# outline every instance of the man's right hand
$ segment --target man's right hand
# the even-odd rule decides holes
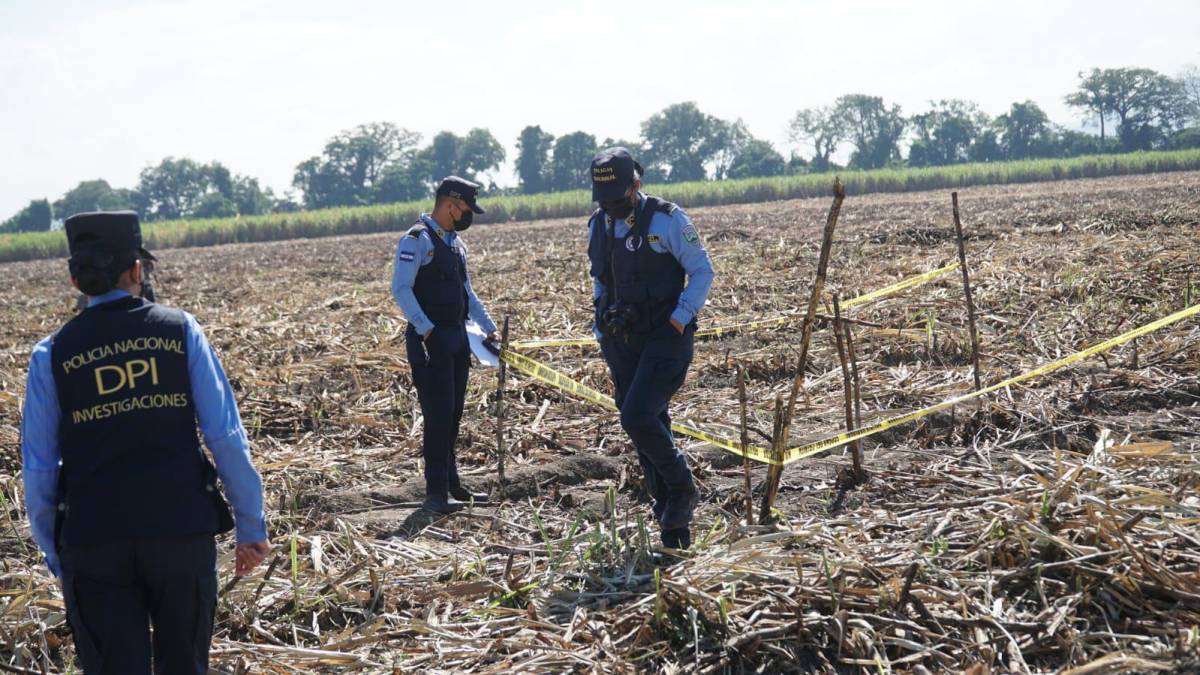
[[[236,576],[246,576],[265,559],[270,550],[270,545],[268,541],[241,543],[236,545],[235,554],[236,561],[235,572]]]

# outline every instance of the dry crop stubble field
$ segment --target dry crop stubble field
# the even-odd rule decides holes
[[[690,557],[656,573],[648,554],[657,541],[632,451],[614,415],[509,371],[507,502],[434,521],[414,512],[422,493],[419,415],[404,356],[403,320],[387,292],[397,234],[160,251],[159,297],[197,315],[226,365],[267,487],[274,553],[256,575],[234,582],[225,558],[213,666],[222,672],[369,671],[496,671],[923,672],[974,668],[973,672],[1113,672],[1200,669],[1200,321],[1191,318],[1068,369],[863,441],[868,481],[847,491],[836,478],[850,460],[841,449],[785,467],[775,525],[744,526],[741,458],[685,439],[703,494]],[[985,385],[1078,350],[1200,301],[1200,172],[963,189],[959,194],[979,321]],[[57,587],[35,554],[20,504],[19,407],[31,345],[69,318],[73,301],[62,260],[0,265],[0,282],[11,289],[0,307],[0,424],[6,517],[0,524],[0,653],[4,664],[34,671],[64,669],[72,656]],[[961,275],[955,271],[916,289],[849,310],[862,383],[864,422],[935,403],[972,388]],[[719,272],[700,327],[802,312],[813,278],[828,199],[689,209]],[[466,235],[475,287],[497,320],[511,315],[513,339],[586,336],[592,314],[581,219],[477,226]],[[847,197],[838,223],[826,289],[848,298],[957,260],[949,191]],[[672,416],[738,438],[737,367],[747,369],[753,443],[766,446],[774,398],[789,391],[799,349],[798,325],[697,341],[695,360]],[[807,394],[799,406],[791,442],[817,439],[843,428],[841,369],[829,327],[814,331]],[[458,457],[473,484],[495,490],[495,371],[479,368],[472,375]],[[610,392],[607,370],[594,347],[525,352],[594,388]],[[753,465],[756,488],[767,471]]]

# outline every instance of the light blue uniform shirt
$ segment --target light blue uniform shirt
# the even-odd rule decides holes
[[[654,210],[647,233],[650,247],[657,253],[670,253],[683,268],[687,276],[687,283],[670,318],[685,326],[697,316],[703,307],[715,275],[710,257],[694,226],[682,209],[677,208],[669,214]],[[613,234],[617,240],[623,239],[630,229],[626,219],[614,221]],[[604,285],[600,279],[593,277],[593,302],[599,299],[604,290]],[[640,213],[645,196],[640,193],[635,213]],[[599,339],[601,335],[597,326],[593,325],[594,336]],[[602,215],[598,222],[604,225],[606,220]]]
[[[403,314],[419,334],[423,335],[433,328],[434,324],[428,318],[417,301],[413,289],[419,268],[433,261],[434,247],[428,229],[423,229],[418,237],[403,235],[397,248],[391,290],[392,295]],[[486,334],[496,331],[495,324],[472,288],[469,270],[464,284],[468,300],[468,315]],[[428,214],[421,214],[420,219],[442,234],[443,241],[460,254],[465,263],[467,251],[465,244],[455,232],[445,230]]]
[[[190,384],[201,434],[212,455],[235,519],[237,542],[242,543],[261,542],[267,539],[261,479],[251,460],[247,436],[241,421],[234,395],[219,361],[194,317],[186,313],[186,348]],[[34,538],[53,573],[62,576],[54,534],[58,500],[58,482],[61,465],[58,428],[61,415],[51,363],[52,335],[38,342],[31,355],[21,427],[21,439],[26,506]],[[90,298],[89,307],[127,297],[126,291],[115,290]]]

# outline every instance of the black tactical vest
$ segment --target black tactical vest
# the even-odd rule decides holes
[[[71,545],[87,545],[115,539],[182,536],[229,531],[233,524],[227,507],[216,486],[216,474],[199,445],[188,365],[185,315],[180,311],[130,296],[88,308],[64,325],[52,339],[52,366],[61,413],[59,440],[62,459],[60,486],[60,537]]]
[[[597,317],[602,317],[605,310],[617,302],[636,306],[638,317],[633,333],[645,335],[667,323],[677,306],[680,295],[684,289],[685,271],[673,254],[655,252],[648,241],[648,232],[651,220],[656,213],[670,214],[677,208],[675,204],[647,195],[635,215],[633,224],[624,238],[616,239],[612,225],[603,211],[598,209],[593,215],[590,225],[591,237],[588,250],[592,276],[600,279],[605,289],[597,304]]]
[[[468,300],[465,285],[467,278],[465,259],[446,243],[435,228],[423,221],[409,229],[407,236],[418,237],[424,227],[433,243],[434,251],[433,259],[427,264],[419,266],[413,289],[414,294],[422,310],[433,324],[463,324],[467,318]]]

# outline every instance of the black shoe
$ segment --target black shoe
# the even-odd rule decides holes
[[[457,512],[461,510],[466,506],[463,502],[443,496],[427,496],[422,504],[422,509],[430,512],[442,514],[449,514]]]
[[[489,494],[472,492],[467,486],[460,485],[449,489],[449,495],[454,499],[467,504],[471,503],[480,504],[489,502]]]
[[[660,519],[660,524],[664,532],[681,528],[687,528],[691,521],[694,510],[699,501],[699,492],[693,487],[690,492],[679,495],[669,495],[666,506]]]
[[[662,542],[664,547],[682,550],[688,549],[691,544],[690,530],[687,526],[682,528],[664,529],[661,534]]]

